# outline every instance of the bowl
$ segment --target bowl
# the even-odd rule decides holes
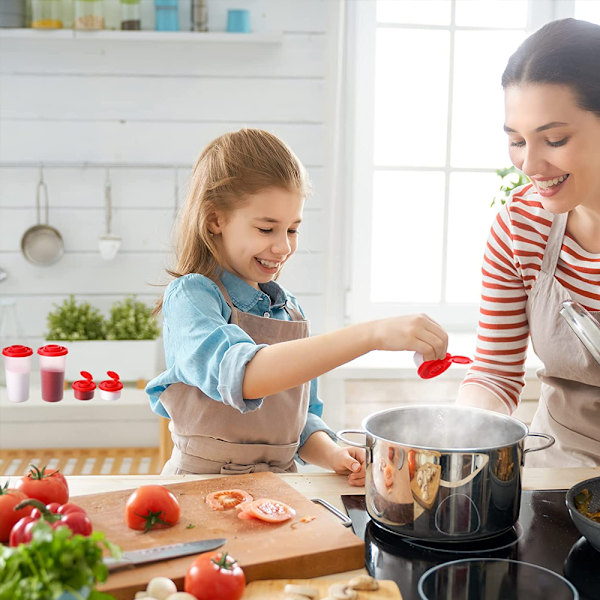
[[[593,512],[598,511],[600,506],[600,477],[596,477],[578,483],[568,490],[566,496],[566,504],[571,518],[573,522],[578,530],[599,553],[600,551],[600,523],[594,521],[579,511],[576,507],[574,497],[586,488],[592,495],[592,500],[590,505]]]

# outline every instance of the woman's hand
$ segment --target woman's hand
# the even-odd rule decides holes
[[[337,447],[332,451],[330,457],[330,467],[335,473],[343,475],[348,474],[348,483],[353,486],[365,486],[365,466],[366,454],[364,448],[348,447],[335,446]]]

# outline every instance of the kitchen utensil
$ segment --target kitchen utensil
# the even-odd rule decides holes
[[[116,256],[121,244],[121,237],[111,234],[112,206],[112,188],[109,175],[109,171],[107,169],[104,190],[105,188],[105,215],[106,233],[99,238],[99,249],[101,256],[104,260],[113,260]]]
[[[188,481],[166,485],[177,496],[181,509],[181,520],[175,526],[142,534],[123,526],[123,507],[133,490],[123,490],[77,497],[73,501],[86,510],[95,529],[103,531],[108,539],[126,551],[197,540],[199,532],[208,538],[226,537],[228,541],[223,548],[238,560],[249,581],[257,579],[314,577],[361,568],[364,563],[364,543],[349,529],[340,525],[339,519],[320,506],[316,505],[274,473],[266,472]],[[255,498],[270,497],[286,503],[296,510],[296,517],[282,524],[269,524],[254,520],[242,520],[237,517],[238,510],[214,511],[205,502],[206,495],[221,489],[244,489]],[[148,582],[156,573],[156,566],[142,566],[116,572],[102,586],[102,591],[114,595],[119,600],[131,600],[136,591],[145,589]],[[174,580],[180,589],[191,560],[184,558],[164,562],[160,566],[161,574]],[[315,519],[305,522],[300,519],[311,516]]]
[[[432,378],[441,374],[447,370],[453,363],[460,364],[469,364],[473,362],[473,360],[465,356],[454,356],[448,353],[446,355],[444,359],[427,361],[424,361],[422,354],[416,352],[413,357],[413,361],[418,368],[417,372],[420,377],[425,379]]]
[[[582,306],[578,303],[571,300],[563,302],[559,313],[565,320],[597,362],[600,364],[600,323]]]
[[[186,556],[193,554],[198,554],[216,549],[224,545],[228,541],[224,538],[217,538],[153,547],[140,550],[123,552],[121,558],[117,559],[110,557],[104,558],[104,563],[110,572],[126,567],[128,567]]]
[[[21,239],[21,249],[24,256],[30,263],[40,266],[48,266],[58,261],[64,255],[64,243],[61,234],[54,228],[48,224],[49,203],[47,186],[43,178],[43,170],[40,168],[40,179],[37,186],[36,193],[36,203],[37,225],[33,226],[26,230]],[[45,221],[42,225],[41,218],[41,210],[40,197],[43,191],[45,206]]]
[[[66,347],[54,344],[51,344],[38,348],[37,352],[40,357],[40,368],[42,391],[42,399],[47,402],[59,402],[63,397],[65,368],[68,351]]]
[[[600,522],[594,521],[579,511],[576,506],[574,498],[585,489],[592,494],[590,505],[591,512],[595,512],[600,511],[600,477],[595,477],[578,483],[568,490],[565,499],[569,513],[574,524],[578,530],[599,553],[600,551]]]
[[[521,470],[526,452],[547,448],[555,442],[550,435],[529,432],[527,426],[514,418],[482,409],[448,404],[444,405],[407,405],[374,413],[362,420],[362,429],[343,429],[336,434],[346,444],[367,449],[367,461],[365,490],[368,513],[377,524],[389,530],[412,538],[445,541],[475,540],[498,534],[512,527],[518,518],[521,492]],[[547,439],[547,445],[523,451],[523,441],[528,435]],[[365,434],[367,444],[361,444],[344,438],[347,433]]]
[[[250,582],[244,591],[243,600],[278,600],[285,597],[284,592],[286,584],[298,585],[305,586],[316,589],[319,593],[318,598],[327,598],[329,589],[333,584],[347,584],[350,578],[345,580],[339,579],[279,579]],[[389,580],[378,580],[379,589],[375,590],[365,590],[357,591],[356,600],[403,600],[396,583]]]
[[[72,382],[72,388],[76,399],[84,401],[93,399],[96,385],[93,381],[93,376],[89,372],[81,371],[80,373],[83,379]]]
[[[118,400],[121,395],[121,391],[123,388],[123,384],[121,383],[119,375],[113,371],[107,371],[107,375],[111,378],[110,379],[102,381],[98,386],[100,390],[100,397],[105,400],[114,401]]]
[[[3,349],[2,353],[4,357],[5,365],[6,383],[8,400],[17,403],[27,401],[29,397],[29,385],[33,350],[27,346],[19,345],[12,345]]]

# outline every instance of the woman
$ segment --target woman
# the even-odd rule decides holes
[[[510,58],[501,81],[505,92],[505,130],[508,134],[510,159],[532,182],[516,190],[493,224],[484,256],[482,294],[476,358],[459,391],[458,402],[510,413],[517,407],[524,382],[524,364],[529,338],[544,367],[538,374],[542,382],[540,400],[530,430],[549,433],[557,439],[553,448],[529,455],[526,466],[600,466],[600,367],[558,312],[566,299],[576,300],[600,319],[600,27],[584,21],[567,19],[551,22],[529,37]]]

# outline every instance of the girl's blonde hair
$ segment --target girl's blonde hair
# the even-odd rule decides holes
[[[252,129],[242,129],[235,132],[226,133],[212,141],[202,152],[194,166],[186,201],[179,216],[176,232],[176,268],[167,272],[175,278],[191,273],[199,273],[213,279],[218,276],[220,265],[218,251],[209,229],[209,217],[217,211],[227,213],[243,205],[247,196],[268,188],[274,187],[300,193],[304,198],[310,194],[310,184],[304,167],[288,146],[274,135],[264,130]],[[162,304],[160,300],[155,311],[160,311]]]

